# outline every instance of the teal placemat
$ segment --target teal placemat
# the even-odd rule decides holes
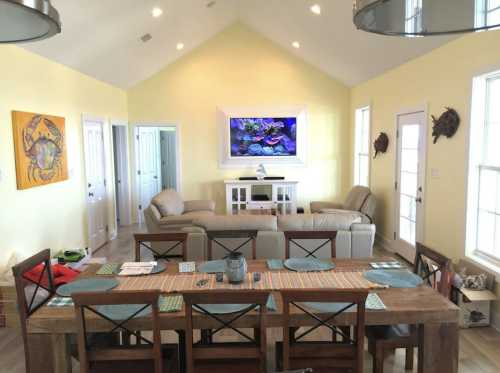
[[[284,269],[284,264],[282,259],[270,259],[268,260],[267,261],[267,265],[269,269],[274,270],[279,270]]]
[[[292,258],[285,260],[284,265],[287,269],[299,272],[308,272],[325,271],[330,270],[335,268],[333,263],[313,258]]]
[[[89,292],[106,291],[114,288],[118,285],[118,281],[113,278],[86,278],[88,279],[83,279],[72,282],[59,287],[56,292],[59,296],[66,297],[70,297],[72,293],[85,292]]]
[[[102,265],[100,269],[95,273],[98,275],[115,275],[119,272],[121,264],[117,263],[107,263],[103,265]]]
[[[200,304],[200,307],[213,314],[229,314],[238,312],[242,311],[246,309],[251,305],[248,304]],[[274,298],[272,294],[268,298],[267,306],[268,310],[272,311],[276,311],[277,309],[276,303]],[[196,306],[193,306],[193,310],[197,308]],[[204,312],[202,311],[198,309],[199,312]]]
[[[370,281],[378,284],[385,285],[395,288],[413,288],[422,284],[423,280],[417,275],[407,270],[402,270],[393,269],[389,270],[370,270],[363,273],[364,277]]]
[[[351,303],[334,303],[312,302],[304,302],[303,304],[308,308],[312,309],[318,312],[330,313],[334,313],[338,312],[348,306]],[[370,293],[367,297],[365,305],[366,305],[366,309],[373,310],[385,310],[386,306],[385,305],[380,298],[376,293]],[[355,305],[345,310],[355,310],[356,306]]]
[[[129,318],[133,315],[135,316],[133,318],[143,317],[149,315],[152,311],[151,306],[146,307],[145,309],[141,310],[145,305],[127,304],[122,304],[118,305],[106,305],[96,306],[95,310],[112,320],[125,320]]]
[[[208,273],[212,273],[225,272],[225,265],[226,265],[224,260],[214,260],[212,261],[208,261],[203,263],[198,266],[198,271],[201,272]]]
[[[163,313],[168,313],[181,312],[183,303],[183,299],[182,295],[175,295],[173,296],[161,296],[159,302],[159,311]]]

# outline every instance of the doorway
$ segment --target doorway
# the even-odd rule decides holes
[[[179,136],[177,126],[173,125],[140,125],[135,127],[136,149],[136,172],[138,203],[138,221],[141,225],[143,221],[143,210],[149,205],[152,198],[161,191],[167,189],[174,189],[179,191]]]
[[[104,120],[97,118],[83,117],[83,133],[84,143],[85,165],[87,187],[86,192],[86,196],[88,216],[88,232],[89,248],[94,251],[104,245],[108,239],[107,195],[106,190],[106,175],[104,149]]]
[[[112,132],[114,176],[115,211],[116,223],[116,227],[131,225],[130,202],[129,174],[128,157],[128,126],[126,122],[118,122],[112,122]]]
[[[423,241],[424,229],[424,198],[425,176],[426,142],[426,112],[422,110],[397,115],[397,149],[395,195],[396,201],[396,217],[394,238],[396,253],[413,263],[415,256],[415,243]]]

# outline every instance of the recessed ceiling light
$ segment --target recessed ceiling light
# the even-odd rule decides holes
[[[155,7],[154,9],[153,7],[152,13],[153,17],[157,18],[161,16],[163,14],[163,10],[161,8]]]
[[[311,12],[317,15],[320,15],[321,13],[321,8],[319,4],[315,4],[310,7]]]
[[[184,44],[182,43],[177,43],[176,47],[178,51],[179,50],[182,50],[184,48]]]
[[[298,41],[294,41],[292,44],[292,45],[294,48],[299,49],[300,47],[300,43]]]

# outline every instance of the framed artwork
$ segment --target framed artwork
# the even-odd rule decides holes
[[[12,116],[16,168],[17,184],[17,189],[25,189],[53,183],[69,179],[68,178],[67,155],[65,125],[65,119],[61,117],[23,112],[13,111]]]

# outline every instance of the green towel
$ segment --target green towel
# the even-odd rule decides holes
[[[182,295],[175,295],[171,296],[161,296],[159,302],[159,311],[163,313],[169,313],[180,312],[182,309],[183,299]]]
[[[118,274],[121,264],[117,263],[108,263],[103,265],[102,265],[100,269],[95,273],[98,275],[113,275]]]
[[[270,270],[279,270],[284,269],[283,259],[269,259],[268,261],[267,259],[267,264]]]

